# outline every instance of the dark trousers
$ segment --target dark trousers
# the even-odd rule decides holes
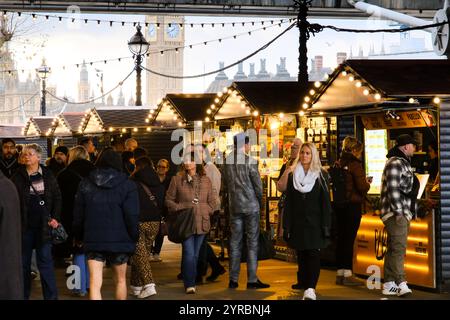
[[[335,207],[337,228],[336,265],[338,269],[343,269],[352,270],[353,264],[353,253],[354,243],[361,220],[361,204],[352,203],[344,207]]]
[[[202,244],[200,248],[199,257],[197,268],[197,275],[201,276],[206,275],[208,267],[208,263],[209,265],[210,263],[213,274],[216,270],[216,272],[220,271],[223,267],[221,265],[219,260],[215,254],[211,246],[207,241],[206,237],[205,237]]]
[[[320,249],[312,249],[310,250],[297,250],[298,271],[299,275],[299,280],[303,288],[307,289],[311,288],[315,289],[319,278],[320,272]]]
[[[152,253],[155,254],[160,254],[164,239],[164,235],[161,234],[161,228],[160,228],[157,235],[155,239],[154,245],[152,249]]]
[[[40,230],[26,230],[23,236],[22,245],[22,259],[24,283],[24,299],[28,300],[30,298],[31,286],[31,258],[33,249],[36,249],[37,266],[40,274],[41,283],[44,300],[56,300],[58,297],[55,274],[52,256],[52,247],[51,242],[41,243],[40,239],[42,231]]]

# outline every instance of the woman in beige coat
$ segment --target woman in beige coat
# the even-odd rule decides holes
[[[182,243],[182,274],[186,293],[191,294],[196,292],[195,283],[199,250],[205,236],[210,231],[210,216],[213,212],[215,205],[215,200],[210,179],[205,174],[202,164],[196,164],[194,154],[191,153],[184,157],[183,169],[177,176],[173,177],[166,195],[166,204],[170,213],[174,213],[180,210],[192,207],[196,222],[196,232]]]

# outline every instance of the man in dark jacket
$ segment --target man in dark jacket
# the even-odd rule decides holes
[[[9,138],[4,138],[2,141],[2,154],[0,158],[0,169],[7,178],[11,178],[19,166],[17,159],[16,153],[17,153],[15,141]]]
[[[225,160],[225,165],[224,174],[225,182],[224,186],[227,190],[230,210],[230,226],[231,230],[230,249],[230,275],[229,288],[237,288],[240,269],[241,255],[241,244],[245,225],[246,230],[248,254],[247,255],[247,271],[248,275],[247,284],[247,289],[257,289],[270,287],[270,285],[262,283],[257,277],[257,252],[259,235],[260,209],[262,201],[262,184],[256,159],[250,157],[246,154],[250,151],[249,137],[244,133],[239,133],[234,138],[234,150]]]
[[[21,234],[20,204],[16,189],[13,183],[5,177],[1,171],[0,172],[0,203],[0,300],[18,300],[23,299],[23,282],[21,248],[22,243]]]
[[[65,146],[58,146],[55,150],[54,154],[52,158],[50,158],[49,163],[47,167],[51,170],[55,177],[57,177],[58,173],[66,167],[67,163],[68,148]]]

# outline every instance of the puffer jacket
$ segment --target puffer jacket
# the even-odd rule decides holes
[[[258,168],[257,160],[243,153],[234,151],[225,159],[224,172],[224,186],[228,195],[230,213],[251,213],[260,211],[262,200],[262,183]]]
[[[414,215],[415,199],[417,197],[419,185],[418,180],[413,173],[409,158],[401,151],[396,147],[392,148],[387,155],[388,160],[386,163],[382,176],[381,199],[381,218],[383,222],[393,216],[404,216],[409,222]]]
[[[216,200],[214,196],[210,179],[205,175],[200,176],[196,175],[193,177],[196,181],[188,182],[187,175],[183,173],[173,177],[166,195],[165,202],[170,213],[174,213],[180,210],[192,207],[196,222],[196,234],[207,234],[210,230],[210,217],[212,214],[216,204]],[[194,188],[194,183],[198,183],[198,204],[193,204],[192,202],[196,196]]]
[[[138,239],[139,198],[136,184],[132,181],[123,173],[111,168],[99,168],[92,171],[89,176],[81,181],[75,200],[73,229],[75,239],[83,242],[85,252],[133,253],[135,250],[135,245]]]
[[[358,159],[351,153],[343,151],[341,157],[339,161],[341,168],[347,168],[346,183],[345,182],[347,198],[352,203],[363,203],[364,200],[370,188],[370,184],[367,182],[365,173],[362,165],[362,161]]]
[[[61,193],[56,179],[50,170],[45,167],[39,166],[42,173],[44,184],[44,192],[43,199],[45,203],[46,211],[50,214],[52,218],[60,222],[60,216],[62,201]],[[25,166],[20,166],[11,179],[11,180],[15,185],[17,189],[19,197],[21,210],[22,232],[27,231],[28,221],[28,205],[30,198],[30,179]],[[41,232],[41,242],[44,243],[51,240],[50,227],[48,224],[48,216],[41,218],[42,223]]]

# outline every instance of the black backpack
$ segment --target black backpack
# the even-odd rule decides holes
[[[346,178],[349,173],[347,166],[343,167],[340,166],[339,162],[336,162],[334,166],[329,169],[330,180],[330,184],[333,194],[333,204],[340,206],[348,204],[350,202],[350,198],[346,188]]]

